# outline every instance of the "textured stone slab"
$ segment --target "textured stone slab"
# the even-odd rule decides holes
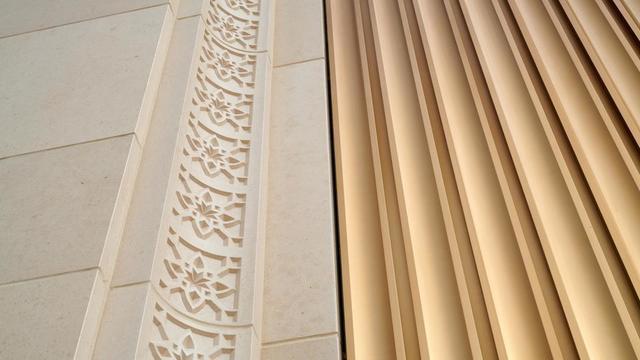
[[[145,305],[151,289],[149,283],[141,283],[141,284],[111,289],[108,298],[102,319],[101,326],[93,358],[94,360],[129,359],[135,359],[138,345],[140,338],[141,326],[143,319]]]
[[[155,92],[152,88],[162,67],[162,50],[170,24],[167,5],[16,36],[0,39],[0,78],[5,86],[0,87],[0,158],[45,149],[140,131],[139,136],[143,137],[148,114],[147,109],[152,104]]]
[[[319,60],[274,69],[273,75],[268,202],[264,306],[263,342],[269,342],[338,331],[337,289],[331,170],[324,60]]]
[[[88,359],[91,353],[93,340],[97,331],[97,326],[103,283],[97,270],[90,270],[7,285],[0,286],[0,349],[0,359]]]
[[[131,166],[138,146],[132,135],[41,152],[0,160],[0,229],[0,284],[14,281],[99,266],[111,228],[111,236],[117,237],[117,225],[111,219],[123,215],[114,213],[118,196],[127,197],[121,187],[128,162]]]
[[[264,347],[262,351],[262,360],[335,360],[340,359],[339,342],[337,334],[325,337],[316,338]]]
[[[276,4],[274,50],[274,66],[278,66],[313,59],[324,57],[325,44],[324,39],[323,10],[323,0],[277,0]]]
[[[92,19],[168,3],[168,0],[112,0],[108,1],[100,0],[3,0],[0,15],[0,37],[12,35]]]
[[[203,1],[201,0],[181,0],[177,13],[179,18],[189,17],[192,16],[199,15],[202,13]]]
[[[196,40],[199,18],[190,18],[178,21],[175,26],[168,57],[164,70],[147,140],[143,151],[141,165],[118,257],[112,286],[122,285],[134,282],[149,281],[154,253],[165,199],[166,188],[169,182],[169,176],[184,100],[189,72]]]

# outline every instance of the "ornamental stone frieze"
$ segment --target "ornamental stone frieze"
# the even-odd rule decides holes
[[[339,304],[325,51],[323,0],[64,0],[0,0],[0,359],[111,360],[115,359],[276,360],[285,358],[336,359],[340,358]]]
[[[249,359],[257,347],[256,327],[260,317],[258,304],[261,300],[260,288],[257,283],[262,245],[260,230],[264,225],[260,215],[264,200],[261,196],[264,176],[261,165],[265,155],[264,132],[268,117],[265,111],[265,95],[269,86],[268,41],[268,27],[269,1],[210,0],[203,5],[204,20],[200,25],[184,103],[162,221],[151,278],[155,300],[149,303],[147,311],[152,312],[147,348],[155,359],[172,359],[187,356],[210,359]]]

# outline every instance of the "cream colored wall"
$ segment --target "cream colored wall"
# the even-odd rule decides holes
[[[182,354],[219,359],[259,359],[261,320],[264,227],[268,112],[267,114],[271,67],[270,52],[272,2],[188,1],[181,4],[165,73],[154,117],[155,145],[145,150],[131,215],[128,220],[116,272],[116,286],[111,292],[95,354],[96,359],[111,359],[116,348],[122,358],[167,358]]]
[[[329,140],[328,96],[322,0],[277,0],[275,12],[274,63],[272,87],[269,173],[263,332],[263,359],[271,360],[288,359],[340,359],[337,282],[332,180],[331,147]]]
[[[3,1],[0,13],[0,229],[0,359],[72,358],[87,359],[91,357],[101,315],[113,277],[116,255],[121,238],[139,164],[173,26],[173,8],[169,1],[72,1],[62,2],[40,1]]]
[[[0,228],[0,358],[106,359],[171,358],[182,354],[219,359],[258,359],[264,342],[266,359],[297,358],[313,353],[316,359],[338,358],[336,277],[321,0],[304,4],[283,0],[278,6],[277,53],[272,52],[274,1],[181,0],[87,1],[11,0],[0,5]],[[288,344],[301,337],[312,339],[299,346]],[[214,153],[222,156],[219,162],[207,162]],[[269,110],[275,120],[269,137]],[[295,231],[284,231],[293,219]],[[267,160],[269,152],[275,156],[270,166]],[[274,88],[270,86],[274,60]],[[267,185],[271,193],[267,210]],[[286,187],[289,198],[281,199]]]

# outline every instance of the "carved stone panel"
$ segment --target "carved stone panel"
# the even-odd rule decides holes
[[[267,0],[211,0],[206,3],[199,35],[200,43],[193,56],[189,86],[186,94],[172,168],[172,178],[166,193],[165,207],[152,277],[152,284],[157,301],[148,302],[153,323],[146,324],[149,339],[145,351],[154,359],[249,359],[253,350],[258,348],[255,337],[257,292],[260,286],[255,283],[260,244],[262,176],[263,128],[265,121],[265,92],[268,87],[269,71],[265,42],[268,25],[261,13],[268,13]]]

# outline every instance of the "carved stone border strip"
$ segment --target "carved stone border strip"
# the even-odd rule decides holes
[[[257,51],[260,43],[259,34],[267,34],[267,21],[261,22],[260,7],[267,9],[265,0],[209,0],[205,18],[200,25],[198,36],[201,40],[193,59],[189,85],[185,99],[162,222],[151,279],[155,300],[147,303],[147,310],[151,315],[145,325],[150,356],[156,359],[175,358],[246,359],[251,358],[258,317],[255,297],[261,286],[255,281],[262,276],[255,273],[259,267],[260,232],[263,166],[262,161],[265,113],[265,94],[269,81],[267,53]]]
[[[250,358],[252,352],[253,332],[251,327],[228,328],[199,324],[193,322],[158,299],[150,302],[153,312],[151,319],[152,325],[148,331],[149,341],[146,349],[153,359],[194,359],[238,360]]]

